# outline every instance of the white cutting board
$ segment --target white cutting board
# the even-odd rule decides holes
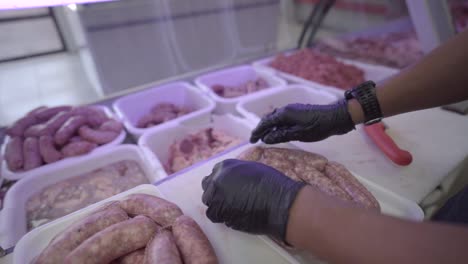
[[[216,251],[219,256],[222,263],[285,263],[287,260],[290,263],[317,263],[311,255],[295,252],[289,253],[264,236],[256,236],[247,234],[232,230],[221,224],[213,224],[205,215],[206,206],[201,202],[202,192],[201,181],[206,176],[210,174],[215,164],[225,159],[234,158],[252,145],[248,144],[239,147],[229,152],[217,156],[197,166],[188,168],[158,184],[158,188],[163,195],[169,200],[179,205],[185,213],[193,217],[202,227],[212,241],[222,242],[222,244],[214,244]],[[422,211],[417,204],[388,191],[356,175],[355,175],[373,194],[379,202],[383,213],[403,218],[415,220],[422,220],[424,215]],[[290,144],[279,144],[274,147],[296,148]]]

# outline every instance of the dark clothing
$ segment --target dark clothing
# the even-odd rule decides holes
[[[433,221],[441,221],[455,223],[468,224],[468,186],[467,186],[454,196],[447,201],[446,203],[432,218]]]

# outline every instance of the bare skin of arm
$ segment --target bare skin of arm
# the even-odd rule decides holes
[[[402,113],[450,104],[468,99],[468,88],[464,85],[468,83],[468,76],[467,72],[468,66],[468,31],[464,31],[431,52],[414,65],[403,71],[380,85],[378,83],[377,95],[383,114],[386,117]],[[348,109],[355,124],[362,123],[364,119],[361,107],[356,100],[351,100],[348,105]]]
[[[393,217],[383,215],[347,205],[318,191],[312,187],[307,186],[301,190],[291,208],[286,235],[286,240],[295,247],[312,252],[316,256],[330,263],[430,263],[458,263],[465,262],[468,258],[468,251],[465,247],[468,243],[468,229],[461,226],[427,222],[422,223],[398,219]]]

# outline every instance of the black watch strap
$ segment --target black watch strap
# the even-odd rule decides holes
[[[352,89],[345,92],[345,96],[346,100],[355,99],[359,102],[364,113],[365,120],[364,124],[369,125],[374,124],[381,121],[382,117],[382,113],[376,94],[376,88],[375,90],[376,84],[372,81],[367,81]]]

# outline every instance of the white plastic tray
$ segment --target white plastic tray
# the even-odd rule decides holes
[[[7,193],[4,202],[4,206],[0,213],[0,244],[4,249],[14,245],[23,235],[27,233],[26,204],[30,197],[44,188],[50,185],[102,167],[119,161],[128,160],[136,161],[142,169],[150,183],[154,183],[160,176],[160,171],[161,165],[157,160],[153,160],[154,163],[147,162],[145,156],[139,147],[134,145],[120,145],[112,148],[108,148],[97,151],[78,160],[76,159],[71,160],[43,173],[36,174],[15,184]]]
[[[80,156],[66,158],[53,163],[45,164],[37,168],[27,171],[21,172],[14,172],[9,169],[4,159],[2,159],[3,166],[2,167],[2,174],[5,179],[12,180],[20,180],[33,175],[46,173],[50,171],[60,167],[65,166],[70,162],[83,159],[97,151],[113,146],[121,144],[124,140],[126,136],[126,132],[123,128],[122,131],[117,138],[110,142],[106,144],[100,146],[88,153]],[[94,106],[101,109],[110,117],[120,121],[110,110],[110,109],[104,106]],[[2,155],[4,156],[9,137],[7,136],[1,149]]]
[[[268,113],[272,112],[276,108],[281,107],[292,103],[315,104],[328,104],[338,100],[337,96],[327,91],[316,89],[302,85],[288,85],[285,89],[277,90],[273,90],[244,99],[237,104],[236,108],[239,113],[254,124],[259,122],[261,117]]]
[[[216,113],[223,114],[230,113],[234,113],[236,103],[245,98],[248,98],[254,95],[263,93],[272,89],[282,87],[286,85],[287,82],[266,71],[260,70],[248,65],[243,65],[235,67],[213,72],[197,77],[195,80],[196,85],[209,95],[217,104]],[[248,81],[257,79],[258,77],[262,78],[269,84],[270,88],[255,93],[243,95],[235,98],[225,98],[218,95],[211,89],[212,86],[217,84],[231,86],[238,86]]]
[[[158,186],[159,190],[170,200],[186,207],[182,209],[193,214],[199,214],[199,217],[205,217],[206,206],[202,204],[201,197],[202,193],[201,182],[203,178],[211,173],[215,164],[226,159],[236,158],[241,153],[254,145],[246,144],[227,153],[221,154],[200,164],[192,169],[179,174],[167,181],[162,183]],[[423,212],[417,204],[376,185],[353,173],[354,176],[376,197],[380,204],[382,213],[401,218],[419,221],[423,220],[424,216]],[[307,254],[287,251],[265,236],[259,236],[271,247],[291,263],[316,263],[317,260]],[[292,148],[296,149],[298,148],[290,144],[279,144],[274,147]],[[251,263],[277,263],[275,262],[261,261],[259,262],[248,262]],[[225,230],[219,227],[219,233]],[[261,144],[255,144],[257,145],[268,146]],[[333,157],[328,157],[331,161]],[[248,263],[246,262],[237,262],[240,263]]]
[[[159,191],[159,187],[151,185],[141,185],[132,189],[95,204],[89,206],[81,210],[47,224],[36,229],[27,234],[20,240],[15,249],[13,259],[13,263],[18,264],[28,263],[43,250],[53,237],[76,221],[84,217],[91,211],[96,209],[108,201],[121,200],[130,194],[137,193],[143,193],[165,198],[170,201],[175,202],[183,211],[187,215],[193,218],[201,227],[213,246],[220,263],[273,263],[284,264],[289,262],[274,250],[257,237],[232,230],[220,224],[214,224],[209,221],[202,212],[202,208],[200,208],[193,203],[179,203],[179,200],[174,200],[168,199]],[[201,204],[201,196],[197,198]],[[187,185],[186,187],[192,187]]]
[[[197,118],[202,118],[209,115],[215,108],[215,104],[210,98],[197,88],[185,82],[175,82],[128,95],[116,100],[113,104],[113,109],[122,120],[129,133],[137,140],[142,134],[155,128],[164,127],[179,121],[189,119]],[[169,102],[181,106],[188,107],[195,111],[159,125],[149,128],[139,128],[135,125],[141,117],[150,111],[152,107],[161,102]]]
[[[330,91],[339,96],[343,98],[345,90],[335,87],[326,85],[316,82],[304,79],[300,77],[277,70],[269,66],[269,64],[275,57],[275,56],[263,59],[253,62],[253,67],[262,70],[266,71],[272,74],[275,74],[293,83],[298,83]],[[377,65],[373,65],[355,61],[334,57],[339,61],[344,62],[342,63],[353,65],[363,70],[365,74],[364,78],[367,80],[372,80],[376,82],[386,79],[399,72],[398,70],[391,68],[383,66]],[[287,55],[293,53],[290,52],[285,54]]]
[[[243,142],[249,139],[252,128],[251,123],[244,119],[228,114],[226,115],[212,115],[207,117],[203,120],[189,120],[173,123],[167,126],[146,133],[139,139],[138,144],[143,150],[146,155],[150,163],[157,162],[164,164],[166,164],[169,158],[169,149],[172,143],[176,140],[180,140],[192,133],[197,132],[202,129],[209,128],[221,129],[230,135],[240,138]],[[166,173],[160,175],[168,176]],[[190,169],[191,167],[184,170]]]

